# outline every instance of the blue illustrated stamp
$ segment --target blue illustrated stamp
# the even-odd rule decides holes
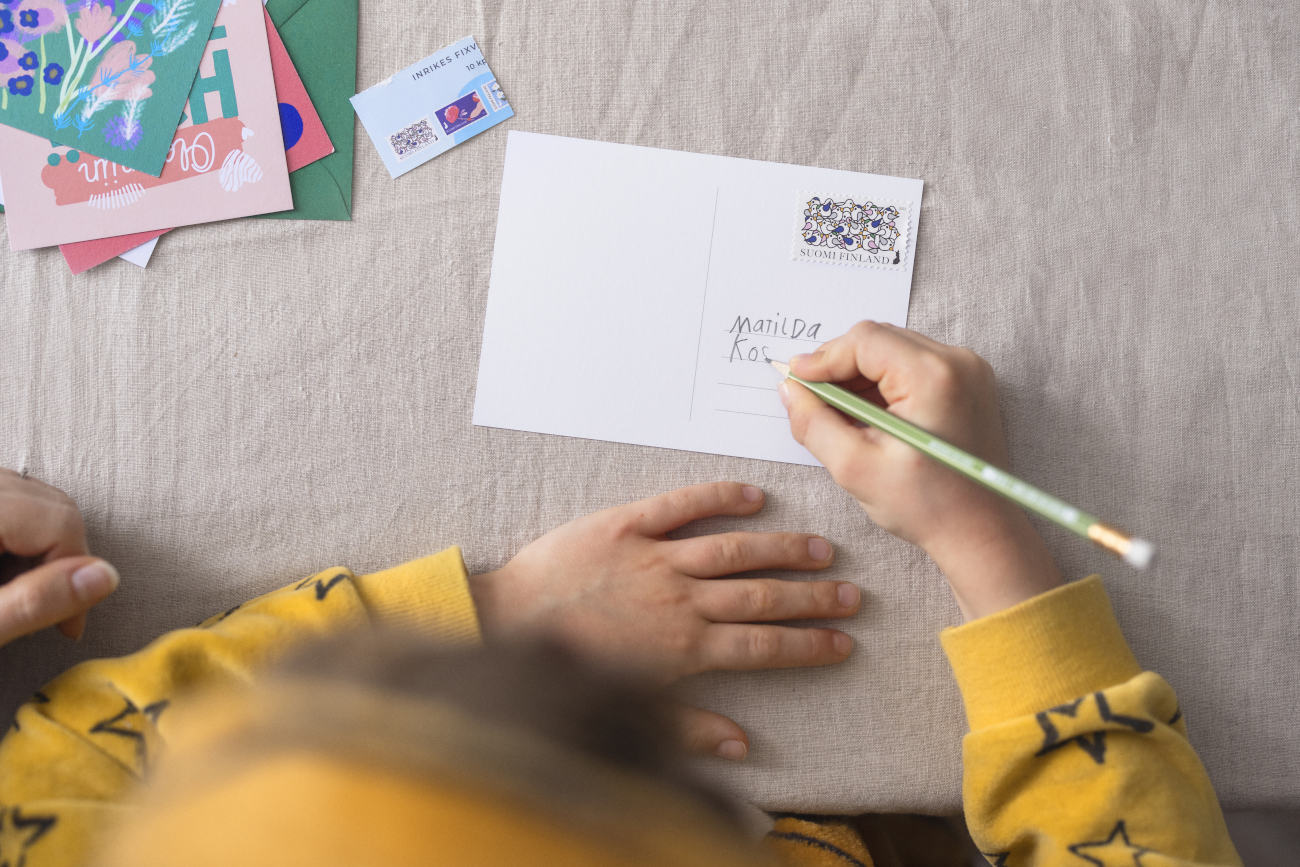
[[[487,111],[475,90],[468,94],[439,109],[435,113],[442,127],[445,134],[450,135],[476,121],[487,117]]]
[[[497,81],[494,78],[491,82],[483,86],[483,92],[489,104],[494,111],[499,111],[508,106],[508,102],[503,94]]]

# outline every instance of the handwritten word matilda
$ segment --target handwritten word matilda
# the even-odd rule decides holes
[[[798,339],[816,340],[821,323],[810,324],[800,318],[782,318],[778,311],[774,319],[757,318],[752,320],[747,317],[737,316],[728,333],[747,333]]]
[[[752,319],[738,315],[728,333],[733,334],[733,343],[728,357],[728,361],[743,360],[769,362],[767,345],[750,344],[750,339],[741,335],[761,335],[780,339],[803,340],[816,340],[822,323],[809,323],[801,318],[782,317],[778,312],[775,318],[760,318]]]

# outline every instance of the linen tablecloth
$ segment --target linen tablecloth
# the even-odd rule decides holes
[[[973,347],[996,367],[1014,471],[1048,490],[1151,538],[1161,549],[1155,569],[1139,574],[1055,528],[1043,532],[1069,577],[1101,572],[1138,659],[1176,687],[1195,743],[1226,806],[1300,805],[1300,748],[1290,718],[1300,704],[1297,389],[1300,339],[1300,18],[1279,5],[1209,2],[751,4],[362,0],[358,87],[364,88],[459,37],[475,35],[517,114],[505,128],[924,179],[909,326],[936,339]],[[761,806],[823,811],[958,809],[964,711],[935,634],[960,618],[942,577],[922,553],[878,530],[821,469],[479,428],[470,423],[506,135],[495,128],[393,182],[358,125],[354,222],[312,223],[248,220],[181,229],[164,236],[146,272],[118,260],[73,279],[56,250],[0,255],[0,462],[66,489],[83,507],[92,548],[122,570],[121,590],[96,610],[79,645],[49,631],[0,649],[0,713],[81,658],[130,652],[155,637],[331,564],[371,571],[460,543],[472,572],[497,567],[532,538],[580,514],[690,483],[731,478],[764,486],[770,501],[761,516],[698,527],[822,532],[838,546],[832,577],[854,580],[866,593],[851,660],[835,668],[702,676],[690,693],[748,727],[754,747],[744,764],[708,763],[706,773]],[[603,214],[587,230],[616,234],[616,217]],[[636,342],[656,338],[617,323]]]

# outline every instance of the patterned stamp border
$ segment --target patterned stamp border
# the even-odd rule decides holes
[[[897,271],[906,270],[909,249],[912,211],[911,203],[838,193],[800,191],[798,195],[791,258],[796,261],[878,268]]]

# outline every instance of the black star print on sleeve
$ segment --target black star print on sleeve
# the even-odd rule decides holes
[[[767,836],[776,839],[799,843],[830,854],[854,867],[866,867],[863,862],[833,844],[815,837],[795,832],[785,832],[771,831]]]
[[[1113,713],[1103,692],[1096,692],[1094,696],[1101,718],[1106,721],[1120,724],[1130,728],[1139,733],[1150,733],[1154,728],[1154,723],[1148,720]]]
[[[36,691],[28,702],[32,704],[46,704],[50,702],[50,698],[41,691]],[[10,723],[11,730],[21,731],[21,726],[15,716]],[[3,863],[0,861],[0,867],[4,867]]]
[[[1069,743],[1075,743],[1098,764],[1104,764],[1106,751],[1106,730],[1093,731],[1090,738],[1086,733],[1064,739],[1051,719],[1052,713],[1072,719],[1077,718],[1082,705],[1090,696],[1085,696],[1067,704],[1057,706],[1036,714],[1035,718],[1044,734],[1044,743],[1035,756],[1042,756]],[[1091,695],[1103,723],[1114,723],[1143,734],[1152,732],[1155,726],[1152,721],[1114,713],[1103,693],[1099,691]]]
[[[1152,850],[1130,843],[1125,821],[1121,820],[1117,823],[1107,839],[1102,841],[1080,843],[1068,847],[1071,853],[1098,867],[1142,867],[1141,857]]]
[[[1067,739],[1062,739],[1058,729],[1050,718],[1051,714],[1062,715],[1073,719],[1077,717],[1079,707],[1085,698],[1080,698],[1070,703],[1057,706],[1036,714],[1036,719],[1044,733],[1044,744],[1035,755],[1041,756],[1071,742],[1076,743],[1099,764],[1103,763],[1105,754],[1104,732],[1096,732],[1091,740],[1083,735]]]
[[[220,623],[242,608],[245,603],[241,602],[219,614],[205,619],[195,624],[195,628],[209,628]]]
[[[57,824],[57,815],[23,815],[20,807],[16,806],[7,811],[0,810],[0,867],[25,867],[27,851]]]
[[[131,740],[134,744],[139,769],[142,773],[147,766],[148,757],[145,730],[146,726],[156,726],[158,717],[169,705],[168,699],[151,703],[140,709],[130,699],[126,699],[124,709],[114,716],[95,723],[88,731],[92,734],[106,734]]]
[[[316,598],[318,601],[324,600],[332,588],[337,584],[347,578],[346,573],[338,573],[329,579],[328,584],[319,578],[314,580]],[[313,578],[309,577],[296,586],[294,590],[300,590],[313,583]]]

